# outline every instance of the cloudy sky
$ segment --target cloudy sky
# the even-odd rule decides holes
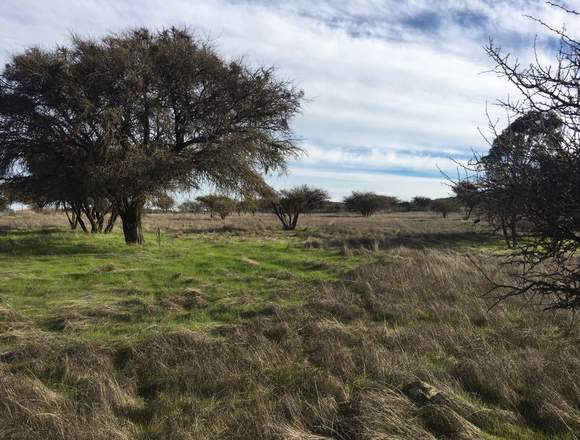
[[[11,55],[34,45],[48,48],[65,43],[71,33],[94,37],[136,26],[150,27],[187,26],[205,38],[211,38],[222,55],[228,58],[243,56],[248,63],[276,66],[281,77],[291,80],[304,90],[307,98],[302,113],[294,122],[295,131],[306,154],[299,160],[291,162],[287,176],[271,178],[277,188],[306,183],[326,188],[336,200],[353,190],[370,190],[407,199],[419,194],[436,197],[449,193],[439,170],[453,174],[457,168],[450,159],[466,160],[473,150],[482,151],[486,145],[477,129],[487,127],[486,104],[493,119],[506,117],[494,103],[514,93],[504,80],[489,72],[492,67],[482,48],[490,38],[525,61],[530,56],[535,38],[539,56],[548,58],[556,43],[547,30],[524,15],[537,17],[556,27],[572,26],[571,17],[539,0],[383,0],[327,1],[289,0],[284,1],[236,0],[0,0],[0,63],[6,63]],[[566,6],[575,8],[579,3],[567,1]]]

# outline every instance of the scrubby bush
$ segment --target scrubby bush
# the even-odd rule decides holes
[[[255,198],[247,197],[234,203],[237,214],[246,213],[250,213],[254,216],[258,209],[258,202]]]
[[[187,200],[183,202],[178,206],[178,210],[183,213],[201,213],[203,208],[201,203],[195,201]]]
[[[411,204],[412,209],[418,211],[425,211],[429,210],[430,205],[432,201],[430,198],[421,196],[417,196],[412,199]]]
[[[297,225],[299,217],[302,213],[306,213],[322,206],[329,198],[328,193],[322,189],[314,188],[303,185],[287,190],[283,190],[273,197],[271,201],[271,205],[275,214],[281,222],[284,230],[294,230]]]
[[[465,219],[469,219],[474,210],[477,206],[481,204],[482,198],[478,187],[476,183],[468,180],[460,180],[453,183],[452,188],[458,203],[463,206]]]
[[[219,215],[222,220],[223,220],[234,211],[235,207],[235,202],[230,198],[226,196],[222,195],[207,195],[198,197],[197,199],[209,212],[211,217],[213,217],[214,213]]]
[[[502,233],[511,252],[506,256],[512,273],[512,279],[507,282],[494,281],[494,292],[500,300],[515,296],[533,297],[547,308],[580,309],[580,267],[577,262],[580,249],[580,142],[580,106],[577,99],[580,82],[580,41],[564,31],[547,26],[560,41],[556,58],[546,61],[540,57],[532,58],[532,64],[519,63],[491,42],[485,49],[500,73],[522,93],[521,99],[506,102],[506,108],[516,118],[500,133],[493,124],[490,128],[494,138],[488,153],[482,157],[476,156],[467,168],[468,178],[477,185],[490,220]],[[526,234],[520,237],[521,226],[525,223]],[[567,11],[577,16],[578,11]]]
[[[171,211],[175,205],[175,200],[171,196],[166,193],[162,193],[155,196],[153,200],[152,205],[160,210],[165,213]]]
[[[379,195],[373,192],[360,192],[354,191],[351,195],[344,198],[344,203],[347,209],[351,211],[358,212],[363,216],[367,217],[372,215],[379,211],[392,207],[398,202],[398,198],[394,197]]]
[[[446,199],[439,199],[433,200],[430,204],[430,209],[433,211],[441,214],[443,218],[446,218],[449,213],[458,211],[459,207],[456,200],[452,198]]]

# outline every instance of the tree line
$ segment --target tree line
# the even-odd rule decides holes
[[[198,197],[194,200],[187,200],[177,205],[174,199],[166,195],[153,201],[150,207],[155,212],[208,213],[211,217],[218,216],[223,219],[235,213],[240,214],[273,213],[278,217],[285,229],[295,229],[299,218],[300,214],[313,212],[324,213],[354,212],[364,217],[369,217],[379,212],[389,212],[430,211],[438,213],[445,219],[450,212],[457,212],[461,210],[461,203],[458,197],[451,197],[439,199],[431,199],[427,197],[418,196],[409,201],[401,201],[397,197],[381,195],[374,192],[365,192],[355,191],[340,202],[331,201],[327,192],[322,189],[304,185],[271,193],[268,197],[237,199],[221,194],[210,194]]]

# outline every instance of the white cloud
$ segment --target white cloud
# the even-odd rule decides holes
[[[348,169],[367,169],[375,171],[402,170],[438,175],[440,174],[439,170],[448,174],[455,172],[458,166],[451,158],[451,156],[422,154],[421,152],[404,152],[374,148],[353,150],[344,148],[331,149],[308,145],[305,149],[306,156],[300,160],[300,165],[312,168],[326,168],[339,166]]]
[[[443,1],[413,0],[404,2],[393,0],[318,1],[292,0],[281,2],[241,0],[82,0],[3,0],[0,4],[0,61],[6,61],[10,55],[32,45],[47,47],[66,42],[70,33],[97,36],[135,26],[161,27],[186,25],[216,40],[217,49],[227,57],[244,56],[249,63],[276,65],[281,76],[292,79],[305,90],[308,101],[295,123],[296,133],[311,154],[300,163],[291,165],[290,182],[308,178],[333,185],[332,194],[344,194],[359,184],[378,191],[392,183],[403,193],[434,195],[442,191],[432,180],[372,173],[351,173],[353,166],[383,172],[405,169],[413,173],[433,174],[438,166],[445,168],[447,154],[467,154],[473,149],[486,148],[476,128],[486,126],[485,105],[513,93],[504,80],[492,74],[481,74],[492,68],[482,49],[489,36],[496,36],[499,43],[528,58],[535,34],[545,39],[548,30],[522,15],[528,13],[557,26],[566,21],[572,25],[577,20],[538,0],[447,0]],[[503,112],[491,105],[492,118],[503,117]],[[541,57],[547,56],[544,47],[540,45]]]

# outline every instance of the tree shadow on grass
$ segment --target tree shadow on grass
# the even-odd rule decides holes
[[[0,237],[0,256],[43,256],[93,254],[104,255],[113,252],[110,243],[93,240],[70,240],[74,233],[65,233],[61,230],[44,229],[44,230],[10,232],[10,233]]]
[[[333,246],[346,246],[353,249],[362,249],[377,250],[390,249],[398,247],[405,247],[418,249],[425,248],[442,248],[451,247],[455,248],[468,247],[497,247],[501,246],[501,241],[497,234],[490,232],[446,232],[424,233],[415,232],[413,233],[389,236],[361,237],[348,238],[330,241]]]
[[[229,225],[218,226],[220,227],[206,228],[192,228],[188,229],[183,233],[190,234],[213,233],[232,233],[239,234],[248,232],[248,230],[244,228],[241,228]]]

